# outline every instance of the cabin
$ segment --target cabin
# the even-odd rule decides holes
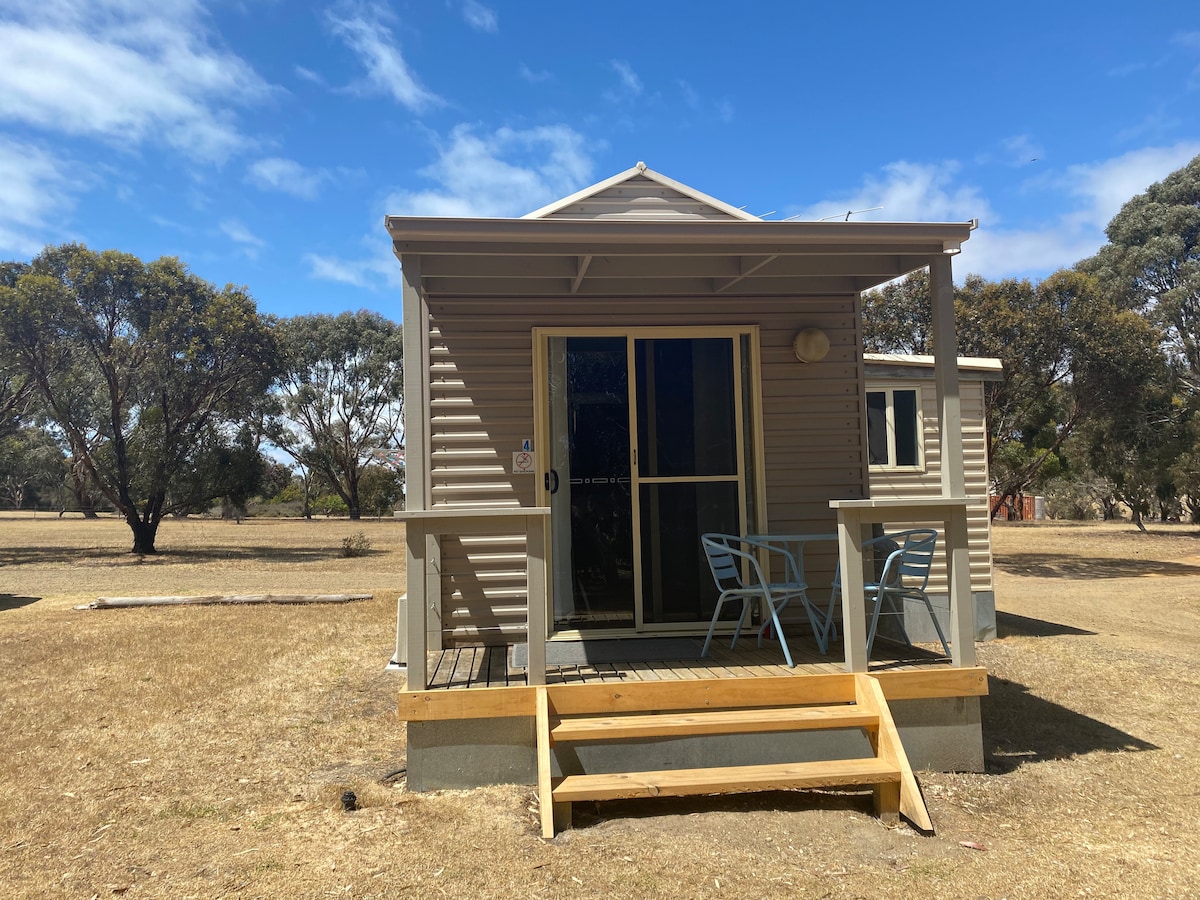
[[[386,217],[385,225],[402,268],[405,376],[407,594],[399,602],[395,664],[407,671],[399,709],[408,731],[408,787],[419,790],[511,782],[538,784],[544,835],[569,824],[572,801],[817,787],[871,790],[878,813],[931,828],[912,769],[983,770],[979,704],[988,679],[976,662],[978,571],[988,567],[970,527],[987,485],[965,474],[978,442],[966,428],[955,333],[951,263],[975,224],[765,221],[641,164],[518,219]],[[789,666],[777,640],[717,640],[703,659],[694,650],[711,623],[717,595],[699,537],[707,532],[813,539],[805,579],[814,607],[836,610],[834,634],[823,654],[805,617],[786,618],[780,627],[792,652]],[[894,379],[896,365],[863,358],[860,293],[927,266],[930,271],[934,354],[908,371],[919,384],[921,465],[878,466],[871,443],[876,378]],[[924,645],[877,641],[868,659],[865,539],[900,522],[938,529],[938,572],[950,656]],[[840,604],[830,602],[834,567],[840,567]],[[728,639],[736,623],[722,620],[717,635]]]

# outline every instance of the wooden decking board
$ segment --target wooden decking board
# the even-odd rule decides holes
[[[804,788],[859,787],[869,784],[899,783],[901,776],[899,770],[874,758],[765,765],[566,776],[552,786],[553,801],[565,802],[751,792]]]
[[[720,679],[752,679],[768,677],[845,673],[840,648],[824,657],[808,646],[793,647],[794,669],[785,666],[777,644],[757,648],[752,634],[731,651],[726,642],[714,644],[707,659],[669,662],[644,662],[578,666],[548,667],[546,678],[548,684],[626,683]],[[509,648],[505,646],[456,646],[428,654],[429,690],[451,690],[527,686],[526,670],[509,666]],[[949,665],[946,660],[917,651],[904,659],[873,660],[871,674],[887,675],[889,699],[914,699],[927,696],[945,696],[947,690],[960,690],[962,696],[986,694],[986,673],[977,669],[972,677]]]

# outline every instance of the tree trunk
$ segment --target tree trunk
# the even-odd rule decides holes
[[[156,554],[155,543],[157,524],[144,522],[134,514],[127,516],[127,522],[130,526],[134,536],[134,541],[131,553],[149,555]]]

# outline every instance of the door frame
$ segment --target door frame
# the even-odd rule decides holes
[[[760,330],[758,325],[653,326],[580,326],[533,327],[534,451],[536,475],[536,505],[551,506],[548,484],[551,456],[548,338],[557,337],[625,337],[631,349],[629,355],[631,502],[633,540],[635,624],[633,628],[554,631],[554,577],[547,579],[547,624],[551,640],[595,639],[702,631],[705,626],[698,623],[645,623],[641,549],[640,483],[698,482],[717,479],[711,476],[653,477],[641,478],[637,464],[637,414],[634,342],[639,339],[728,338],[732,343],[739,496],[742,500],[739,515],[747,532],[765,532],[767,528]],[[552,523],[547,531],[547,571],[554,573]],[[742,399],[748,396],[751,408],[748,416]],[[746,452],[745,442],[750,441],[751,454]]]

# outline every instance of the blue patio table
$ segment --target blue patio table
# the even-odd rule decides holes
[[[773,549],[782,551],[787,560],[791,571],[785,573],[785,581],[807,585],[804,566],[804,552],[807,544],[818,541],[838,541],[838,533],[815,533],[813,534],[748,534],[746,540],[752,543],[769,546]],[[811,603],[805,591],[799,595],[804,607],[820,651],[824,656],[828,648],[825,633],[825,614]],[[765,631],[771,623],[767,620],[759,631]]]

